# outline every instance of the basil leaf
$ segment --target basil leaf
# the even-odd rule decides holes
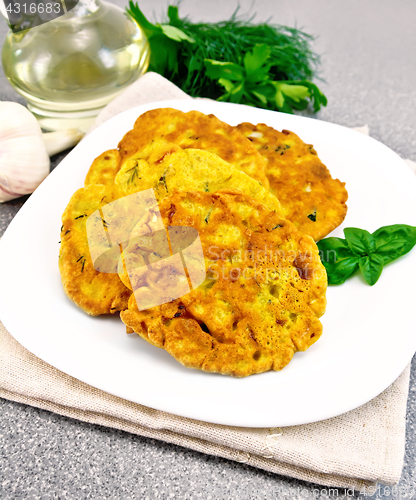
[[[380,228],[372,234],[376,242],[376,252],[383,257],[385,265],[402,256],[409,252],[416,244],[416,228],[408,225],[398,224],[397,225],[385,226]]]
[[[359,266],[364,278],[369,285],[372,286],[377,282],[382,272],[384,264],[384,260],[382,256],[373,253],[371,255],[360,258],[359,262]]]
[[[323,262],[335,262],[343,258],[348,257],[353,255],[345,239],[338,238],[334,237],[330,237],[322,240],[317,243],[321,260]]]
[[[338,285],[343,283],[357,271],[359,267],[359,257],[353,254],[345,239],[330,237],[317,242],[318,250],[322,262],[327,271],[328,281],[329,285]]]
[[[328,284],[332,285],[336,285],[343,284],[346,280],[354,275],[357,271],[359,267],[359,263],[360,259],[356,256],[351,256],[341,260],[330,266],[329,270],[324,264],[327,270],[328,276]]]
[[[376,249],[376,244],[374,236],[367,231],[362,229],[356,228],[345,228],[344,232],[348,245],[353,252],[355,254],[359,256],[365,256],[375,251]]]
[[[416,227],[408,225],[402,224],[394,224],[396,225],[385,226],[381,227],[373,233],[373,235],[377,242],[377,246],[387,243],[393,239],[398,237],[403,238],[407,238],[409,237],[415,241],[416,241]]]

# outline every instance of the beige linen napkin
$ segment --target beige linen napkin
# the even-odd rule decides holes
[[[114,428],[180,445],[191,449],[237,461],[275,473],[333,487],[344,487],[369,492],[379,482],[390,485],[397,483],[400,478],[404,458],[406,404],[408,395],[410,367],[387,389],[376,398],[355,410],[334,418],[306,425],[271,429],[231,427],[206,423],[169,414],[118,398],[86,384],[48,365],[21,346],[0,323],[0,396],[10,400],[31,405],[83,421]],[[96,121],[101,123],[122,110],[143,103],[167,99],[189,97],[165,79],[155,74],[147,73],[103,110]]]

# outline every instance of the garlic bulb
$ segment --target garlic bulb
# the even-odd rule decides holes
[[[35,117],[23,106],[14,102],[0,102],[0,201],[4,202],[33,192],[49,173],[50,161],[43,142],[41,129]]]
[[[50,167],[49,157],[78,143],[83,136],[77,129],[42,134],[40,127],[36,119],[28,109],[16,102],[0,102],[0,202],[4,202],[33,192],[49,173]]]

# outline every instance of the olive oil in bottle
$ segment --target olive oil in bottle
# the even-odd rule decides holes
[[[147,70],[150,54],[149,45],[145,36],[137,24],[120,8],[110,3],[99,0],[81,0],[74,8],[62,16],[39,26],[17,33],[9,32],[3,47],[2,56],[3,69],[9,81],[16,91],[26,99],[28,107],[38,119],[42,128],[49,130],[76,128],[85,131],[90,127],[99,111]]]

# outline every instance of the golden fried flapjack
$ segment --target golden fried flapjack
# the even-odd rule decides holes
[[[286,218],[295,224],[300,231],[311,236],[317,241],[323,238],[341,224],[347,213],[346,203],[348,196],[344,183],[332,177],[326,166],[322,163],[311,145],[305,144],[295,133],[285,130],[279,132],[264,124],[253,125],[249,123],[242,123],[236,128],[249,139],[259,152],[267,161],[266,174],[270,183],[270,189],[277,197],[281,203]]]
[[[113,186],[92,185],[85,188],[79,189],[72,197],[62,217],[61,243],[59,259],[59,267],[64,290],[71,300],[87,313],[93,316],[104,314],[114,313],[126,308],[131,291],[122,283],[117,273],[102,273],[95,269],[91,258],[87,235],[86,224],[88,217],[94,212],[121,196],[117,188]]]
[[[85,180],[85,186],[94,184],[113,185],[115,177],[121,166],[121,157],[118,150],[113,149],[104,152],[95,159],[90,168]]]
[[[322,326],[318,318],[324,313],[326,305],[325,293],[327,284],[325,271],[321,263],[316,245],[311,238],[298,232],[294,225],[250,196],[235,191],[203,192],[183,192],[173,191],[159,205],[165,225],[194,227],[198,231],[204,252],[207,276],[202,285],[180,298],[159,306],[140,311],[134,296],[130,297],[128,310],[122,311],[121,316],[129,331],[133,330],[153,345],[163,348],[185,366],[202,370],[241,377],[271,370],[280,370],[289,363],[295,351],[304,351],[321,336]],[[145,269],[140,279],[137,297],[146,296],[159,278],[155,275],[147,276]]]
[[[187,190],[209,192],[214,192],[223,189],[235,189],[251,196],[271,209],[277,211],[282,215],[282,209],[277,198],[256,181],[240,170],[229,164],[213,153],[196,149],[183,149],[174,144],[161,141],[156,141],[130,157],[123,164],[115,179],[115,185],[127,195],[141,190],[154,188],[157,200],[160,201],[175,190]]]
[[[173,143],[184,149],[188,148],[205,150],[216,154],[221,158],[260,182],[267,189],[269,184],[265,174],[266,162],[249,141],[235,128],[221,121],[213,115],[206,115],[197,111],[191,111],[186,113],[170,108],[163,108],[149,111],[141,115],[136,121],[133,129],[125,135],[119,144],[120,153],[123,161],[134,154],[148,144],[154,141],[161,141]]]

